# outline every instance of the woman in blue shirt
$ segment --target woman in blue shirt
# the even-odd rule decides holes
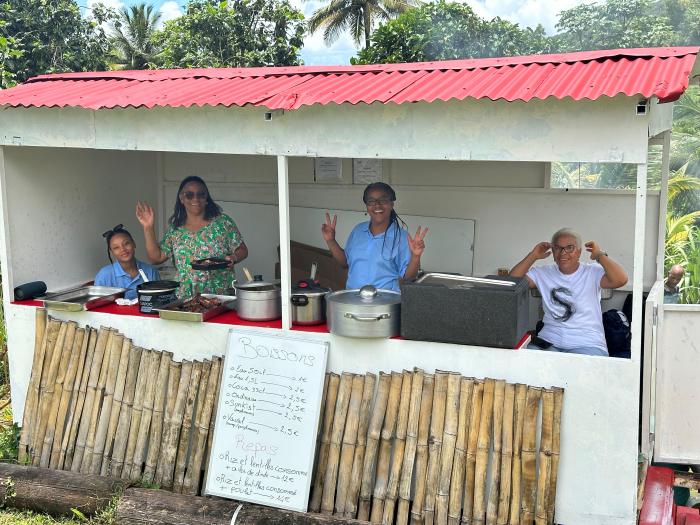
[[[326,220],[322,227],[322,234],[334,259],[349,270],[346,288],[355,289],[370,284],[378,288],[399,291],[399,279],[410,280],[415,278],[420,267],[420,260],[425,248],[424,238],[428,232],[428,228],[423,229],[419,226],[414,237],[407,233],[406,226],[394,210],[395,192],[388,184],[379,182],[368,185],[365,189],[363,198],[370,220],[359,224],[352,230],[344,250],[335,239],[337,216],[332,217],[326,212]]]
[[[106,240],[108,257],[111,263],[98,271],[94,281],[94,285],[126,288],[125,299],[133,299],[137,297],[136,287],[144,282],[139,270],[143,270],[148,280],[160,280],[159,273],[154,267],[135,258],[135,243],[131,234],[120,224],[103,234]]]

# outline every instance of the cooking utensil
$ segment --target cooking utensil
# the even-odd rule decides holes
[[[113,302],[119,297],[123,297],[126,290],[122,288],[99,286],[83,286],[69,290],[46,294],[43,299],[44,305],[47,309],[61,310],[66,311],[76,311],[91,310]]]
[[[193,269],[197,270],[208,271],[224,269],[228,267],[229,263],[226,259],[218,258],[206,258],[208,259],[203,259],[191,261],[190,265]]]
[[[268,282],[260,280],[254,280],[250,272],[247,268],[242,268],[249,282],[236,284],[236,307],[239,317],[246,320],[255,321],[266,321],[275,320],[281,318],[281,286],[279,281],[274,281]]]
[[[316,325],[325,322],[325,296],[330,293],[330,289],[322,287],[315,279],[317,268],[317,264],[314,262],[311,267],[310,278],[308,279],[299,281],[292,289],[290,301],[292,305],[291,307],[292,323],[299,325]]]
[[[208,309],[202,312],[184,311],[178,308],[192,299],[184,300],[178,300],[158,308],[154,308],[153,311],[157,311],[160,318],[164,319],[197,322],[203,322],[233,309],[235,306],[236,297],[232,296],[211,294],[202,294],[198,297],[203,297],[208,299],[215,298],[222,302],[219,306]]]
[[[143,270],[144,269],[139,268],[138,271],[144,283],[150,282],[150,281]]]
[[[331,333],[342,336],[363,338],[384,337],[390,337],[398,335],[400,331],[400,316],[401,294],[390,290],[378,289],[370,284],[359,289],[344,290],[331,293],[326,296],[326,315],[329,329]]]
[[[179,282],[168,280],[159,280],[157,281],[151,281],[143,283],[137,286],[137,293],[139,301],[139,310],[143,313],[157,313],[152,310],[173,302],[177,299],[176,292],[179,286]]]

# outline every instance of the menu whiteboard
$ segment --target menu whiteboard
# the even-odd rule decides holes
[[[284,334],[264,333],[252,330],[231,329],[226,353],[205,490],[208,494],[292,510],[307,511],[328,347],[328,343],[310,340]]]

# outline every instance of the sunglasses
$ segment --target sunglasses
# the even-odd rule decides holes
[[[188,192],[183,192],[182,195],[186,200],[194,200],[195,198],[205,200],[203,199],[207,199],[208,195],[209,194],[205,191],[200,191],[196,192],[190,191],[186,191]]]
[[[119,224],[117,225],[111,229],[106,231],[102,234],[103,238],[107,238],[112,236],[117,233],[123,230],[124,228],[123,224]]]

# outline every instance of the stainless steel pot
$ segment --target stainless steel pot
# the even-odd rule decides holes
[[[300,281],[296,286],[292,288],[291,303],[291,307],[292,323],[299,325],[315,325],[323,323],[326,319],[325,312],[325,296],[330,293],[330,289],[321,287],[316,283],[305,281]]]
[[[253,280],[246,283],[236,284],[237,310],[238,316],[242,319],[252,321],[269,321],[281,318],[281,289],[279,281],[266,282],[261,280]]]
[[[344,290],[326,295],[326,312],[329,331],[334,334],[349,337],[367,338],[384,337],[392,337],[400,334],[400,309],[401,295],[397,292],[381,289],[368,285],[360,289]]]

